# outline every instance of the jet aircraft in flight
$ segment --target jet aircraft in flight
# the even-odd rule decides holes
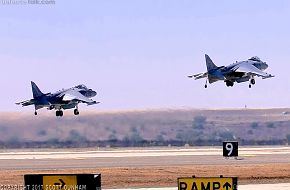
[[[79,115],[78,104],[81,103],[86,103],[87,105],[91,105],[99,103],[89,98],[95,97],[97,93],[93,90],[92,89],[88,89],[85,85],[79,85],[68,89],[64,89],[56,92],[54,93],[42,93],[41,91],[33,81],[31,81],[32,91],[33,95],[33,99],[28,100],[17,103],[15,104],[25,106],[33,105],[35,106],[35,110],[34,114],[37,115],[37,110],[45,107],[49,110],[56,110],[56,116],[62,117],[63,115],[63,111],[61,110],[71,109],[75,108],[74,113],[75,115]]]
[[[207,88],[207,82],[211,83],[210,84],[220,80],[224,81],[228,87],[232,87],[234,84],[234,82],[240,83],[249,81],[249,88],[251,88],[255,83],[255,76],[262,77],[262,79],[270,78],[274,76],[263,71],[269,67],[266,63],[267,62],[263,62],[257,57],[252,57],[249,59],[245,61],[238,61],[230,65],[226,66],[219,66],[221,67],[216,66],[207,54],[205,54],[206,64],[207,68],[207,72],[191,75],[187,77],[192,78],[194,77],[195,80],[203,78],[207,78],[206,81],[205,88]]]

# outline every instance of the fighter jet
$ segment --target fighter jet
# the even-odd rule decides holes
[[[224,81],[228,87],[232,87],[234,84],[234,82],[240,83],[249,81],[249,88],[251,88],[255,83],[255,76],[262,77],[262,79],[270,78],[274,76],[263,71],[269,67],[266,63],[267,62],[263,62],[256,56],[252,57],[249,59],[245,61],[237,61],[234,63],[227,66],[219,66],[221,67],[216,66],[207,54],[205,54],[206,64],[207,68],[207,72],[191,75],[187,77],[192,78],[194,77],[195,80],[203,78],[207,78],[206,81],[205,88],[207,88],[207,82],[211,83],[210,84],[220,80]]]
[[[42,108],[46,108],[49,110],[56,110],[56,116],[62,117],[63,115],[63,110],[75,108],[74,111],[74,115],[79,115],[78,104],[81,103],[85,103],[88,105],[98,104],[100,102],[97,102],[89,98],[95,97],[97,93],[91,89],[89,89],[84,85],[79,85],[68,89],[64,89],[56,92],[54,93],[42,93],[41,91],[33,81],[31,81],[32,91],[33,95],[33,99],[28,100],[17,103],[15,104],[25,106],[33,105],[35,106],[35,110],[34,114],[37,115],[37,110]]]

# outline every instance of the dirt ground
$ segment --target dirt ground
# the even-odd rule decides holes
[[[66,174],[89,173],[101,173],[102,177],[102,188],[122,188],[145,187],[172,187],[177,186],[177,177],[188,177],[194,175],[198,177],[216,177],[223,175],[226,177],[238,177],[238,183],[241,184],[266,183],[290,183],[290,158],[289,163],[283,164],[267,164],[231,165],[233,166],[225,165],[204,165],[157,167],[131,167],[109,168],[81,169],[50,170],[0,170],[0,184],[5,185],[23,185],[23,174]]]

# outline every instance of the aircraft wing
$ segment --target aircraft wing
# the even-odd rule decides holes
[[[30,100],[29,100],[24,101],[20,102],[15,103],[18,105],[22,105],[23,107],[26,106],[32,105],[36,102],[32,99]]]
[[[195,80],[203,78],[206,78],[208,74],[207,72],[203,73],[200,73],[188,76],[189,78],[193,78],[193,76]]]
[[[79,101],[83,103],[87,103],[88,105],[92,105],[97,103],[97,102],[91,99],[86,97],[76,90],[72,89],[70,89],[64,92],[57,96],[62,97],[63,102],[64,101]]]
[[[238,72],[242,72],[258,76],[263,78],[264,79],[274,77],[274,76],[265,72],[264,72],[253,65],[251,64],[239,64],[237,65],[233,68],[232,69],[233,71]]]

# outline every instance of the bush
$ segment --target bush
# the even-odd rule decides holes
[[[110,142],[111,141],[114,140],[112,141],[117,140],[118,140],[115,134],[113,133],[111,134],[110,135],[108,138]]]
[[[136,127],[134,126],[133,125],[130,129],[130,132],[135,133],[138,131]]]
[[[254,134],[252,130],[248,130],[247,133],[247,134],[252,135]]]
[[[162,134],[158,134],[160,135],[157,135],[156,140],[159,142],[163,142],[164,140],[164,138]]]
[[[289,144],[290,142],[290,134],[288,134],[287,133],[286,138]]]
[[[46,136],[47,135],[47,131],[45,130],[41,130],[37,132],[37,135],[43,137],[41,136]]]
[[[70,135],[68,140],[74,142],[82,142],[86,141],[86,137],[82,135],[76,130],[74,130],[74,129],[70,131]]]
[[[192,127],[196,129],[203,129],[205,124],[206,124],[206,122],[207,118],[205,116],[199,115],[201,116],[196,116],[194,117]]]
[[[144,140],[139,133],[132,133],[130,137],[130,140],[136,143],[139,142],[143,141]]]
[[[267,128],[275,128],[275,127],[274,123],[270,122],[269,122],[266,124]]]
[[[235,139],[233,133],[229,131],[226,131],[222,132],[218,135],[222,138],[220,139],[227,140],[234,140]]]
[[[256,129],[259,127],[259,123],[258,122],[254,122],[251,124],[251,128]]]
[[[176,139],[180,140],[180,141],[188,143],[193,142],[199,138],[199,133],[192,130],[187,130],[189,131],[179,132],[176,134]]]

